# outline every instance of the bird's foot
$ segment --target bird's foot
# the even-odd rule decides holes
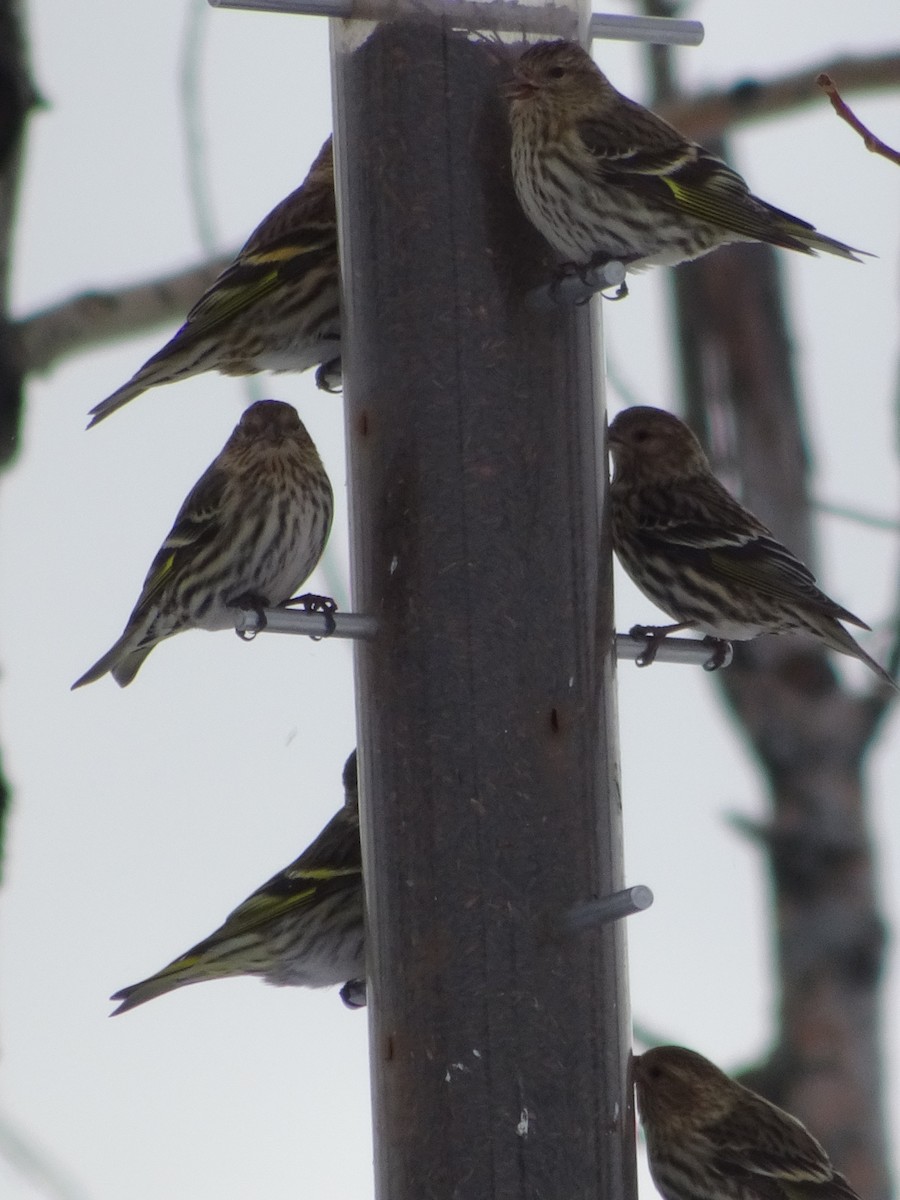
[[[318,613],[324,615],[326,627],[324,633],[313,637],[313,641],[329,637],[334,633],[336,627],[333,614],[337,611],[338,606],[333,598],[312,593],[307,593],[289,599],[281,606],[286,608],[295,606],[310,614]]]
[[[726,639],[718,638],[708,634],[703,640],[703,644],[708,646],[711,650],[711,655],[703,665],[704,670],[712,672],[728,665],[731,660],[733,650],[731,642]]]
[[[549,285],[549,292],[551,300],[558,306],[581,306],[588,303],[592,297],[593,291],[588,280],[589,265],[572,261],[559,264],[556,269]],[[586,292],[582,297],[573,299],[573,289],[571,281],[577,279]]]
[[[342,1001],[348,1008],[355,1009],[365,1007],[367,1003],[366,979],[348,980],[341,989],[339,994]]]
[[[666,626],[660,627],[640,625],[635,625],[629,631],[629,636],[636,640],[644,640],[646,644],[644,649],[635,657],[635,662],[638,667],[646,667],[652,665],[656,658],[660,646],[668,634],[673,631],[671,627]]]
[[[613,301],[624,299],[629,294],[627,285],[623,278],[605,283],[597,274],[602,268],[612,263],[622,262],[601,254],[585,263],[569,261],[559,265],[549,286],[550,295],[555,304],[580,306],[588,303],[594,295],[599,293],[602,298]],[[573,285],[572,280],[577,280],[583,290],[582,294],[578,295],[578,288]]]
[[[268,622],[264,611],[268,606],[264,599],[246,592],[231,602],[230,607],[251,611],[256,615],[258,623],[256,628],[250,629],[236,630],[237,634],[242,640],[251,641],[256,637],[258,633],[266,628]]]
[[[592,257],[584,269],[589,279],[595,273],[612,264],[616,264],[616,276],[619,272],[619,268],[623,268],[621,280],[616,283],[611,281],[608,287],[599,288],[599,293],[603,299],[610,301],[619,301],[625,299],[629,294],[628,286],[624,278],[624,270],[630,262],[634,261],[634,256],[614,256],[601,252]]]
[[[315,375],[316,387],[332,394],[336,394],[342,392],[342,361],[339,356],[318,365]]]
[[[591,279],[592,263],[581,263],[569,262],[562,264],[561,272],[570,278],[574,277],[579,279],[583,286],[591,293],[582,300],[577,301],[577,306],[582,306],[590,301],[594,289],[594,285]]]

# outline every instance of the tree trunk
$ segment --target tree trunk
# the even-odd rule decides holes
[[[22,376],[13,347],[8,309],[11,249],[24,139],[25,120],[29,111],[37,101],[37,94],[31,81],[25,46],[25,36],[18,0],[0,0],[0,472],[8,468],[18,449],[22,410]],[[0,874],[2,870],[5,825],[10,794],[0,761]]]
[[[884,966],[885,927],[877,905],[870,834],[867,825],[864,761],[876,727],[891,698],[854,696],[840,685],[826,651],[818,644],[790,638],[765,638],[735,646],[734,664],[720,676],[723,694],[762,768],[772,805],[771,823],[751,831],[768,852],[772,884],[781,1025],[768,1063],[753,1075],[753,1085],[801,1119],[823,1141],[836,1164],[866,1200],[886,1200],[890,1193],[883,1092],[879,986]],[[807,452],[777,252],[761,245],[730,246],[675,271],[672,282],[686,419],[704,440],[717,473],[773,531],[815,569]]]

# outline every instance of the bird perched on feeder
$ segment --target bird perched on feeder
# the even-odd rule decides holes
[[[212,370],[237,376],[265,371],[303,371],[320,363],[316,381],[325,391],[340,389],[341,326],[337,231],[332,140],[327,138],[302,185],[283,200],[265,217],[227,268],[196,303],[178,332],[123,385],[91,410],[90,428],[148,389]]]
[[[284,605],[312,572],[323,554],[332,523],[333,489],[314,444],[293,406],[274,400],[262,400],[247,408],[223,449],[188,495],[152,564],[135,607],[120,638],[106,654],[72,685],[74,689],[95,681],[108,672],[123,687],[131,682],[151,650],[161,641],[189,628],[216,630],[234,628],[236,607],[262,609]],[[302,597],[313,607],[334,607],[333,602],[322,597]]]
[[[655,265],[676,265],[731,242],[762,242],[810,254],[822,251],[857,261],[855,248],[817,232],[812,225],[755,197],[740,174],[649,110],[619,93],[579,44],[562,40],[536,43],[525,50],[514,64],[512,81],[505,86],[512,131],[512,167],[515,190],[526,216],[567,261],[566,268],[585,271],[617,259],[631,272]]]
[[[348,1007],[365,1006],[365,973],[363,892],[358,803],[356,750],[345,762],[343,777],[345,803],[312,843],[297,859],[244,900],[216,931],[153,976],[119,991],[110,998],[121,1002],[111,1015],[122,1013],[164,993],[204,980],[245,975],[258,975],[271,985],[325,987],[343,983],[341,995]]]
[[[809,569],[779,541],[765,525],[733,498],[716,478],[694,433],[673,414],[648,406],[637,406],[621,411],[609,427],[609,447],[615,467],[610,493],[613,544],[621,563],[638,588],[676,622],[666,627],[636,626],[632,633],[649,641],[639,665],[651,663],[661,640],[669,634],[692,627],[720,642],[751,639],[765,633],[806,633],[834,650],[860,659],[883,681],[896,688],[889,674],[859,646],[839,622],[845,621],[865,630],[870,626],[823,594]]]
[[[649,1168],[663,1200],[860,1200],[856,1192],[831,1163],[825,1150],[798,1119],[732,1079],[702,1055],[679,1046],[659,1046],[632,1060],[638,1107],[646,1138]]]

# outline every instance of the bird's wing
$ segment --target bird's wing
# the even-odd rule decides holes
[[[767,1144],[761,1144],[756,1135],[747,1141],[715,1146],[711,1165],[727,1178],[745,1183],[748,1193],[770,1200],[859,1200],[859,1196],[840,1173],[834,1170],[817,1144],[805,1148],[796,1144],[790,1144],[776,1136]]]
[[[678,169],[694,155],[696,148],[663,120],[647,110],[628,101],[628,107],[619,111],[615,124],[596,118],[587,118],[578,123],[577,129],[585,149],[593,156],[599,174],[610,179],[621,173],[623,183],[627,177],[666,175]]]
[[[807,599],[826,604],[832,604],[816,586],[814,574],[759,521],[733,498],[715,479],[696,481],[690,489],[666,488],[664,494],[647,493],[647,502],[640,505],[639,536],[651,550],[698,565],[706,574],[731,582],[750,586],[756,591],[786,599]],[[844,611],[835,605],[835,616]]]
[[[222,928],[229,933],[238,933],[250,930],[262,923],[315,903],[329,896],[362,887],[362,874],[358,808],[354,805],[347,805],[338,811],[307,849],[286,868],[275,875],[236,908],[227,918]]]
[[[670,192],[672,200],[680,211],[752,239],[771,237],[773,221],[782,220],[792,227],[813,231],[815,226],[767,204],[752,195],[744,179],[719,158],[694,144],[692,153],[674,172],[661,174],[661,181]]]
[[[637,518],[641,533],[681,545],[700,549],[741,548],[772,535],[770,530],[747,510],[711,475],[692,478],[683,484],[679,481],[662,485],[645,485],[641,490]]]
[[[759,1097],[751,1096],[739,1107],[740,1119],[724,1118],[705,1130],[712,1152],[713,1164],[724,1176],[745,1180],[749,1189],[766,1197],[780,1195],[783,1200],[860,1200],[845,1178],[833,1169],[823,1148],[798,1120]]]
[[[191,491],[182,506],[169,533],[153,561],[146,577],[136,611],[155,601],[187,553],[194,553],[197,548],[216,535],[219,529],[223,500],[229,477],[215,462],[207,470]]]
[[[834,1171],[826,1182],[807,1182],[791,1183],[784,1186],[790,1200],[861,1200],[858,1194],[840,1172]]]
[[[746,582],[762,593],[791,598],[805,597],[811,599],[820,595],[813,573],[783,545],[771,536],[759,536],[740,545],[710,547],[710,563],[716,573],[739,583]]]
[[[320,234],[336,228],[336,208],[333,169],[313,180],[309,178],[298,188],[277,204],[250,234],[237,256],[239,258],[265,250],[271,243],[286,239],[303,242],[308,237],[314,238]]]
[[[813,573],[782,544],[769,533],[755,535],[725,527],[711,527],[707,522],[674,518],[666,522],[641,522],[638,538],[647,556],[658,556],[697,570],[711,582],[742,586],[758,595],[772,597],[784,603],[812,604],[824,614],[866,630],[871,628],[858,617],[832,600],[817,587]]]
[[[219,952],[224,938],[233,939],[248,935],[252,936],[273,921],[311,906],[333,894],[354,887],[361,889],[361,872],[357,871],[353,879],[350,872],[335,872],[332,879],[287,879],[287,872],[280,873],[240,904],[215,931],[174,960],[154,976],[133,988],[124,989],[113,998],[119,999],[157,980],[162,981],[183,975],[194,968],[209,951]],[[153,990],[142,998],[147,999],[159,993]],[[191,982],[191,978],[184,978],[183,983]],[[135,1000],[128,1007],[143,1001]]]
[[[287,236],[266,243],[251,251],[245,251],[225,270],[190,310],[181,332],[202,337],[272,293],[286,282],[299,278],[321,265],[336,264],[336,232],[334,228],[309,228],[303,239]]]
[[[320,867],[311,869],[299,868],[295,865],[277,874],[238,906],[226,919],[221,928],[212,938],[217,939],[221,932],[232,935],[250,931],[267,922],[315,904],[333,895],[362,888],[361,867]]]
[[[752,196],[743,177],[701,146],[684,138],[662,118],[628,100],[628,106],[618,111],[614,127],[601,120],[589,119],[578,124],[584,146],[594,156],[598,177],[648,192],[673,209],[754,240],[771,238],[773,221],[784,220],[789,226],[814,231],[814,226]]]
[[[354,802],[345,804],[332,818],[306,850],[284,872],[292,877],[305,874],[312,878],[319,869],[361,871],[361,850],[358,805]]]

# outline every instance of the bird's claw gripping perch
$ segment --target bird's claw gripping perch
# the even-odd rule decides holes
[[[645,648],[635,657],[635,662],[638,667],[650,666],[656,659],[660,647],[667,636],[682,629],[683,625],[669,626],[655,626],[635,625],[629,631],[629,636],[637,641],[645,640]],[[733,653],[732,643],[728,640],[708,635],[703,640],[703,644],[710,649],[710,657],[702,664],[706,671],[715,671],[730,664]]]
[[[589,286],[593,285],[603,299],[612,302],[623,300],[630,294],[625,277],[625,271],[632,257],[616,257],[610,258],[608,254],[600,253],[592,258],[586,267],[582,268],[584,282]],[[612,278],[597,289],[597,280],[612,275]]]
[[[284,603],[283,607],[298,607],[310,614],[317,613],[324,616],[326,625],[325,632],[319,635],[311,635],[313,640],[321,640],[334,634],[336,627],[334,615],[338,608],[337,604],[333,598],[312,593],[306,593],[302,595],[291,598]]]
[[[733,653],[732,643],[726,639],[719,638],[709,635],[702,640],[711,648],[711,655],[703,665],[704,670],[712,672],[728,665],[731,661]]]
[[[636,640],[644,640],[646,644],[644,650],[635,657],[635,662],[638,667],[646,667],[652,665],[656,658],[659,648],[666,635],[666,631],[657,627],[636,625],[629,630],[629,636]]]
[[[602,289],[599,292],[602,298],[610,302],[618,301],[627,298],[629,291],[627,283],[623,282],[617,286],[614,292],[610,293]]]
[[[576,307],[589,303],[593,295],[597,294],[609,301],[617,301],[628,297],[629,290],[624,278],[624,263],[601,255],[586,263],[568,262],[560,264],[549,288],[550,295],[555,304],[562,306],[573,303]],[[585,290],[585,294],[579,298],[573,299],[565,293],[571,289],[571,280],[578,280]],[[606,267],[611,267],[613,278],[608,280],[604,277]]]
[[[252,641],[258,633],[266,628],[268,622],[265,613],[266,604],[258,597],[245,594],[237,598],[233,603],[233,607],[240,609],[252,611],[255,615],[258,623],[256,627],[251,629],[239,629],[235,631],[238,637],[247,642]]]
[[[342,390],[342,361],[339,356],[320,364],[315,373],[315,381],[317,388],[331,394],[339,394]]]
[[[346,982],[340,990],[339,995],[345,1006],[351,1009],[358,1009],[367,1006],[367,992],[365,979],[354,979]]]

